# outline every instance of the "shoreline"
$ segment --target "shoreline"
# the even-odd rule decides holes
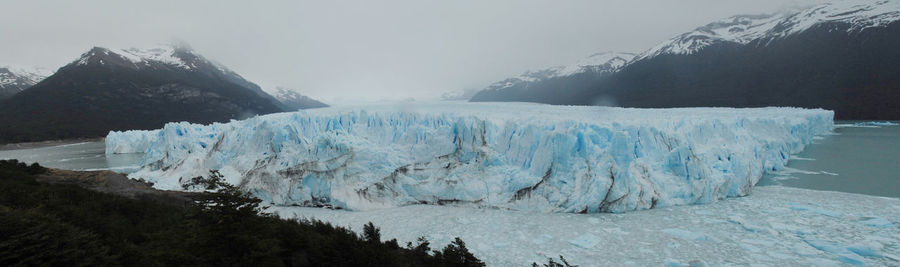
[[[88,142],[95,142],[102,141],[106,138],[100,137],[95,138],[83,138],[69,139],[59,140],[37,141],[33,142],[13,143],[4,144],[0,145],[0,151],[18,150],[27,149],[33,149],[40,148],[74,144]]]

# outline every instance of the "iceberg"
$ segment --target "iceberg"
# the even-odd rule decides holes
[[[419,204],[448,204],[532,211],[585,213],[630,211],[677,205],[708,203],[728,197],[746,196],[765,173],[784,169],[790,155],[799,152],[817,136],[833,131],[833,111],[795,108],[703,108],[649,109],[561,106],[524,103],[473,103],[439,102],[328,108],[260,116],[241,121],[209,124],[169,123],[159,130],[147,131],[110,132],[106,139],[108,154],[144,152],[141,169],[128,176],[154,182],[156,188],[181,190],[181,183],[216,169],[230,182],[274,205],[320,206],[360,210]]]

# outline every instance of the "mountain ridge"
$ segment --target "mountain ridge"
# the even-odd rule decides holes
[[[165,122],[186,121],[201,123],[221,122],[287,110],[281,103],[258,86],[225,67],[209,60],[185,46],[168,45],[142,49],[109,49],[95,46],[41,82],[5,100],[0,108],[0,114],[17,114],[0,117],[0,124],[10,125],[0,130],[0,142],[36,141],[40,140],[103,136],[111,130],[150,129],[161,127]]]
[[[53,73],[53,72],[47,69],[38,67],[27,67],[7,65],[0,65],[0,100],[8,98],[36,84]]]
[[[295,90],[287,88],[281,87],[276,87],[276,92],[273,96],[284,105],[287,110],[294,110],[314,108],[319,108],[328,107],[329,105],[309,97],[301,94]]]
[[[603,77],[576,75],[522,83],[514,87],[495,89],[489,87],[473,97],[470,101],[521,101],[575,105],[611,105],[654,108],[698,106],[735,107],[790,106],[834,109],[837,119],[900,119],[900,111],[890,107],[889,103],[900,101],[900,78],[895,77],[900,71],[900,56],[895,46],[900,40],[900,1],[851,1],[825,4],[790,13],[771,15],[740,15],[708,24],[663,42],[644,52],[614,73]]]

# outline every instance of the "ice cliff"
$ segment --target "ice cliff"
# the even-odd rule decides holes
[[[106,139],[108,153],[145,153],[140,169],[129,177],[150,180],[160,189],[181,189],[181,182],[217,169],[232,183],[275,205],[329,206],[357,210],[421,203],[473,205],[483,207],[560,212],[620,212],[666,206],[712,202],[727,197],[746,196],[765,172],[783,168],[792,154],[800,151],[818,135],[829,133],[833,129],[832,111],[791,108],[763,108],[743,109],[719,108],[645,109],[557,106],[517,103],[440,103],[339,107],[269,115],[221,124],[203,125],[170,122],[162,130],[111,132]]]

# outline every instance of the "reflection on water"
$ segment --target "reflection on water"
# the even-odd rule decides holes
[[[900,197],[900,126],[880,124],[859,124],[854,127],[852,122],[836,122],[835,134],[816,141],[802,152],[792,157],[787,170],[768,175],[761,181],[759,185],[780,185],[820,190],[837,191],[892,197]]]
[[[37,162],[44,166],[53,168],[75,170],[111,170],[119,172],[130,172],[134,171],[138,168],[142,154],[128,154],[112,155],[108,158],[105,154],[105,142],[86,142],[39,148],[15,150],[0,151],[0,159],[17,159],[23,162],[30,163]]]

